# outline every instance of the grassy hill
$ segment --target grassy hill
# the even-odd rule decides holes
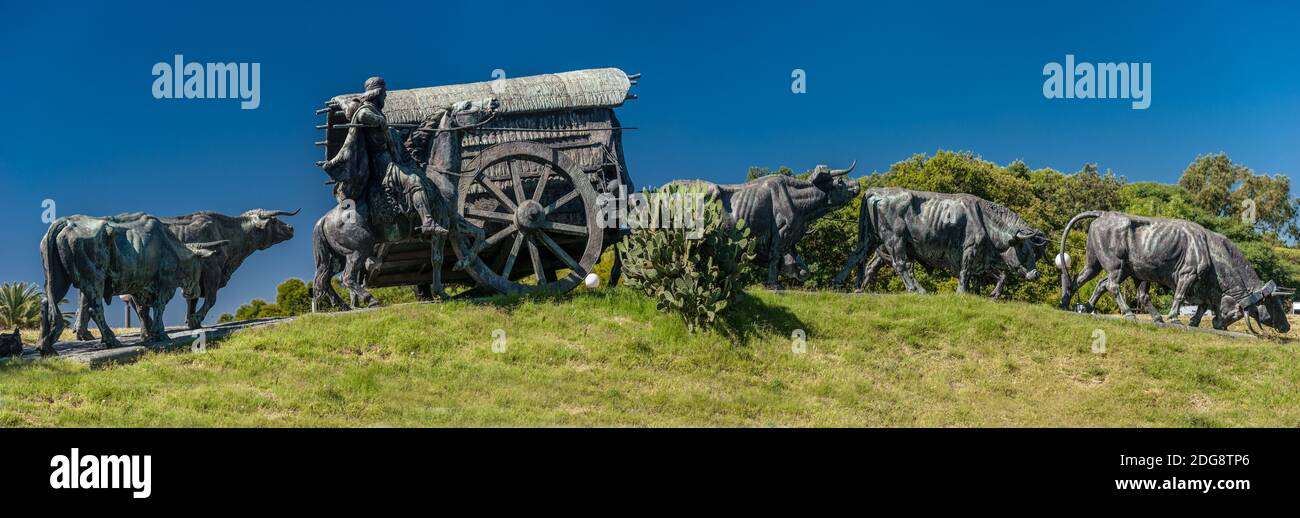
[[[901,295],[773,294],[754,290],[743,296],[724,330],[690,335],[676,316],[656,311],[653,302],[624,289],[581,292],[544,300],[501,298],[482,303],[406,304],[364,313],[306,316],[290,324],[243,332],[200,354],[151,354],[135,364],[92,370],[64,361],[0,365],[0,426],[1040,426],[1300,426],[1300,348],[1273,341],[1229,338],[1084,317],[1048,308],[951,294]],[[799,328],[807,333],[807,353],[793,353],[791,334]],[[1106,333],[1107,353],[1092,353],[1094,328]],[[495,329],[505,331],[505,352],[492,352]]]

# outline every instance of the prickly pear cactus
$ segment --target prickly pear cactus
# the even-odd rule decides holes
[[[635,226],[620,248],[620,252],[627,285],[641,291],[658,302],[659,309],[675,311],[684,318],[689,329],[693,331],[714,324],[741,288],[740,279],[743,265],[752,260],[754,242],[742,220],[733,227],[725,225],[721,203],[713,199],[694,204],[699,214],[686,214],[692,223],[688,228],[674,228],[659,216],[661,203],[677,203],[703,196],[703,192],[691,187],[669,186],[656,192],[644,192],[647,203],[641,212],[642,222]]]

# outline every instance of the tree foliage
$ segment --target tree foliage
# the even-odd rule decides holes
[[[44,297],[38,285],[19,282],[7,282],[0,286],[0,330],[9,330],[14,328],[31,329],[39,328],[41,323],[41,310],[44,303]],[[70,325],[72,312],[61,312],[65,325]],[[60,300],[60,305],[66,304],[68,299]]]

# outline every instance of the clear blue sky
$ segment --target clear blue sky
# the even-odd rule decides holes
[[[205,209],[234,213],[256,207],[305,210],[293,219],[299,237],[250,258],[223,293],[214,316],[254,297],[273,299],[275,284],[288,277],[311,277],[310,225],[334,203],[323,174],[311,164],[320,157],[314,110],[332,94],[356,91],[367,76],[384,75],[391,89],[488,80],[495,68],[514,76],[611,66],[645,74],[633,91],[641,97],[618,111],[625,125],[642,128],[624,136],[629,170],[638,184],[657,184],[674,178],[741,179],[749,165],[806,169],[820,162],[840,166],[857,158],[863,173],[882,169],[915,153],[947,149],[973,151],[1000,164],[1023,158],[1030,166],[1075,171],[1089,161],[1135,180],[1174,181],[1196,154],[1222,151],[1259,172],[1291,174],[1300,169],[1296,122],[1300,118],[1299,9],[1284,4],[1100,2],[1077,3],[893,2],[886,4],[783,2],[711,6],[704,2],[527,2],[422,2],[375,7],[384,2],[214,2],[200,8],[177,2],[118,7],[7,1],[1,2],[0,87],[6,121],[0,133],[0,280],[40,281],[41,201],[54,199],[60,214],[108,215],[132,210],[170,216]],[[261,107],[242,111],[235,100],[155,100],[151,94],[153,63],[172,60],[175,53],[197,62],[261,62]],[[1044,64],[1063,61],[1067,53],[1084,62],[1152,62],[1152,104],[1142,112],[1119,100],[1047,100],[1042,93]],[[791,70],[807,71],[807,94],[791,94]],[[165,317],[169,323],[182,322],[182,307],[174,303]]]

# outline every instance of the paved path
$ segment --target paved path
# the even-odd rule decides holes
[[[82,362],[93,368],[114,363],[131,363],[148,351],[164,351],[190,347],[203,333],[208,343],[225,337],[238,330],[271,325],[292,321],[295,317],[279,317],[244,321],[207,326],[197,330],[190,330],[182,326],[168,329],[169,339],[150,343],[142,343],[138,333],[117,335],[123,346],[114,348],[107,348],[98,340],[57,342],[54,346],[60,358]],[[29,344],[22,356],[23,361],[35,361],[41,359],[37,348]]]

